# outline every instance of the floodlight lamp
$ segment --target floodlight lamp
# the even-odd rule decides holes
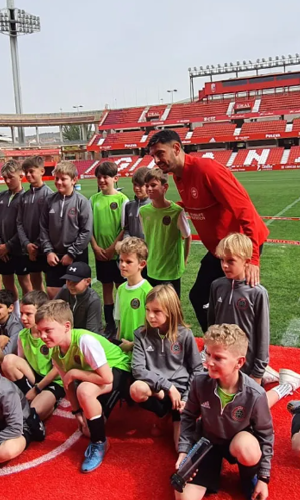
[[[203,66],[200,66],[200,70],[203,71],[204,70]]]
[[[262,58],[262,62],[265,63],[266,62],[265,58]]]
[[[209,64],[208,66],[207,64],[206,69],[208,69],[209,71],[210,68]]]
[[[292,55],[290,53],[288,56],[289,59],[292,59]]]
[[[260,63],[260,59],[258,59],[257,58],[256,63]]]
[[[252,65],[253,64],[251,60],[249,60],[249,64]]]
[[[296,58],[299,58],[299,54],[297,53],[295,54]]]
[[[224,66],[226,69],[228,67],[228,63],[225,63]]]
[[[217,68],[221,68],[221,64],[216,65],[219,67]]]
[[[233,67],[234,66],[232,62],[230,62],[230,67]]]
[[[195,65],[194,67],[194,71],[197,71],[197,67]]]
[[[240,60],[239,62],[238,60],[236,64],[239,66],[240,64]]]
[[[246,65],[247,64],[245,60],[243,60],[243,64]]]
[[[285,56],[283,55],[282,54],[282,59],[285,60]]]

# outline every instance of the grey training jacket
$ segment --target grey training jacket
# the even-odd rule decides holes
[[[0,244],[5,244],[10,254],[14,256],[22,255],[22,250],[19,238],[17,231],[17,220],[18,210],[19,204],[24,193],[23,189],[17,193],[13,195],[11,191],[7,190],[1,193],[0,194]]]
[[[0,445],[5,441],[19,437],[23,434],[23,429],[24,423],[29,416],[30,412],[29,404],[25,396],[13,382],[0,375]]]
[[[41,246],[44,254],[48,254],[53,251],[60,256],[64,255],[67,253],[74,258],[82,254],[84,250],[88,247],[92,234],[93,223],[91,206],[88,200],[74,189],[70,196],[64,196],[57,192],[47,198],[40,221],[41,230],[40,235]]]
[[[124,238],[129,237],[136,237],[144,239],[144,235],[142,229],[141,223],[139,217],[139,208],[152,202],[149,198],[140,201],[136,196],[134,199],[123,205],[124,215],[123,219],[124,221]]]
[[[12,312],[9,317],[5,325],[0,325],[0,334],[9,337],[9,341],[3,350],[3,355],[10,354],[17,354],[17,348],[19,332],[24,328],[18,316],[13,312]]]
[[[84,293],[75,296],[70,293],[66,285],[64,285],[60,290],[54,299],[61,299],[69,303],[71,309],[74,317],[74,328],[79,329],[84,329],[99,334],[103,333],[102,322],[102,310],[100,298],[96,291],[89,287]]]
[[[274,435],[272,419],[265,390],[244,373],[240,372],[238,391],[233,400],[222,409],[221,402],[217,392],[217,380],[210,378],[208,374],[203,373],[193,379],[187,403],[181,417],[181,432],[178,449],[179,452],[187,453],[191,448],[202,436],[210,440],[212,444],[228,444],[237,433],[250,428],[259,443],[262,454],[258,475],[270,477],[271,461],[273,453]],[[201,424],[197,426],[196,422],[201,416]]]
[[[195,375],[200,372],[202,368],[202,364],[199,351],[195,340],[192,331],[182,326],[178,326],[178,334],[176,342],[171,342],[166,338],[161,338],[157,329],[149,327],[141,327],[134,332],[134,343],[132,361],[132,372],[134,379],[145,381],[154,392],[159,392],[161,389],[168,392],[173,384],[182,394],[182,401],[187,400],[190,385]]]
[[[252,288],[244,281],[232,280],[225,277],[216,280],[211,284],[208,314],[208,325],[227,323],[227,324],[237,324],[246,334],[249,342],[245,365],[242,367],[242,371],[257,378],[262,378],[269,360],[270,331],[269,316],[269,300],[267,291],[263,286],[259,285]]]
[[[20,201],[19,206],[17,220],[17,229],[22,248],[25,253],[28,253],[27,246],[30,242],[36,245],[40,248],[40,220],[47,197],[53,194],[53,192],[45,183],[41,187],[35,188],[31,186],[29,190],[25,192]]]

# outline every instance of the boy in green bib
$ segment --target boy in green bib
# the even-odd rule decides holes
[[[144,206],[140,208],[140,217],[149,253],[147,264],[147,268],[148,280],[153,287],[165,283],[171,283],[180,298],[181,277],[184,272],[190,250],[191,238],[191,231],[183,209],[172,201],[169,201],[164,197],[168,189],[168,176],[162,172],[160,168],[155,167],[148,172],[145,177],[146,191],[152,203]]]
[[[20,331],[18,341],[18,355],[10,354],[5,356],[2,366],[2,370],[5,377],[14,382],[25,395],[31,406],[42,421],[46,419],[53,411],[58,400],[64,396],[63,384],[61,379],[58,374],[57,370],[53,367],[51,358],[52,354],[52,350],[48,348],[40,338],[35,322],[35,315],[39,307],[48,302],[48,297],[43,291],[33,291],[26,294],[23,298],[21,304],[21,318],[24,328]]]
[[[146,244],[142,239],[134,237],[127,237],[119,244],[117,249],[120,256],[120,269],[121,275],[128,280],[120,286],[117,291],[114,315],[115,320],[119,322],[118,333],[118,338],[121,342],[120,346],[123,351],[127,352],[131,358],[134,341],[134,331],[144,325],[146,313],[145,308],[146,297],[148,293],[152,288],[148,281],[142,277],[142,272],[145,267],[148,254],[148,250]]]
[[[62,378],[67,397],[72,405],[72,412],[76,417],[79,428],[84,434],[89,435],[91,441],[85,453],[85,458],[82,464],[81,471],[85,473],[93,471],[102,463],[108,446],[105,431],[104,414],[107,419],[116,403],[128,386],[128,378],[130,370],[130,361],[127,355],[117,346],[110,342],[104,337],[82,329],[73,329],[73,317],[69,304],[61,300],[53,300],[42,306],[36,313],[36,322],[41,338],[49,349],[53,348],[52,357],[53,363]]]
[[[123,205],[128,202],[128,198],[121,192],[116,190],[114,185],[117,180],[118,167],[114,162],[107,161],[102,163],[96,168],[95,175],[101,192],[93,195],[90,199],[93,213],[93,235],[91,243],[95,255],[96,263],[96,270],[97,278],[102,284],[103,291],[104,311],[106,326],[104,334],[107,338],[114,338],[116,333],[116,327],[113,315],[114,306],[113,289],[115,283],[117,289],[119,285],[124,282],[119,270],[115,249],[116,243],[123,238],[123,231],[124,223],[122,213],[124,213],[124,209]]]

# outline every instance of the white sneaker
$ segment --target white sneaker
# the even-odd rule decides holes
[[[279,374],[279,383],[282,384],[290,384],[293,388],[294,392],[295,391],[300,387],[300,374],[288,369],[280,369]]]
[[[266,384],[274,383],[279,382],[279,373],[271,367],[268,365],[265,370],[265,372],[262,378],[263,383]]]

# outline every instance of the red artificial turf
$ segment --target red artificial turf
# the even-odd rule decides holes
[[[171,428],[162,438],[151,438],[149,429],[154,420],[153,415],[137,407],[129,407],[124,404],[115,408],[107,425],[107,433],[110,443],[110,449],[101,467],[87,476],[80,473],[80,466],[88,440],[82,436],[66,451],[48,461],[14,474],[8,467],[25,464],[35,459],[42,460],[45,455],[61,446],[76,430],[75,420],[53,415],[47,422],[47,437],[44,443],[33,443],[21,456],[0,468],[1,500],[57,500],[173,500],[174,496],[169,480],[177,457],[173,447]],[[272,479],[270,485],[269,500],[298,500],[300,488],[300,457],[296,457],[291,453],[290,436],[291,416],[286,410],[286,405],[289,399],[300,399],[300,395],[282,399],[272,410],[275,430],[275,454],[272,464]],[[210,500],[242,500],[237,470],[236,466],[229,466],[225,461],[222,476],[221,490],[218,495],[210,495]],[[271,366],[276,369],[285,367],[298,371],[300,366],[300,349],[271,346]]]

